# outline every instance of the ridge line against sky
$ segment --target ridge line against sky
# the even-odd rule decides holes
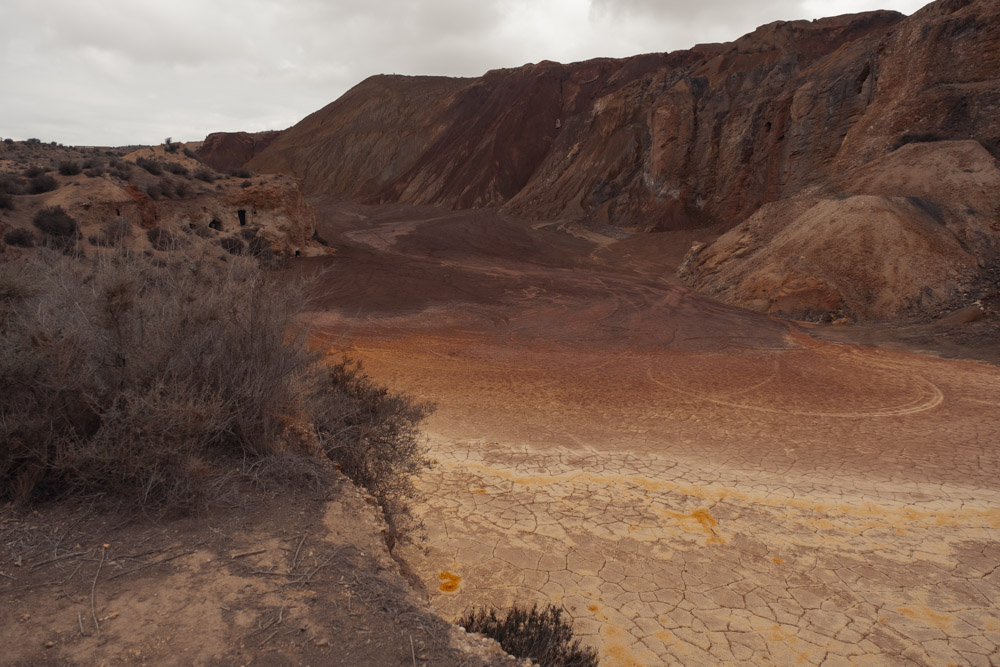
[[[765,23],[885,9],[911,14],[925,4],[924,0],[568,0],[286,0],[39,0],[4,0],[0,5],[0,89],[5,94],[0,110],[0,137],[29,138],[79,145],[156,144],[168,136],[180,141],[199,140],[212,131],[284,129],[329,103],[370,75],[381,73],[478,76],[489,70],[545,60],[565,62],[687,49],[698,43],[731,41]]]

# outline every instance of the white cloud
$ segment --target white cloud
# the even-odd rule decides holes
[[[477,76],[489,69],[516,66],[545,59],[567,62],[601,56],[621,56],[686,48],[698,42],[731,40],[761,24],[780,19],[807,18],[866,9],[879,0],[698,0],[421,0],[72,0],[4,0],[0,5],[0,89],[5,94],[0,110],[0,135],[84,144],[153,143],[169,136],[191,140],[217,130],[284,128],[326,104],[369,75],[383,73]],[[881,6],[912,13],[920,3],[913,0],[881,0]]]

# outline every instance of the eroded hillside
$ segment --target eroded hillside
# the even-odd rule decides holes
[[[830,285],[843,283],[854,262],[852,256],[815,268],[782,269],[793,257],[778,244],[785,214],[767,205],[797,197],[820,197],[828,203],[804,224],[807,235],[833,230],[825,221],[854,216],[867,228],[898,215],[908,222],[958,204],[950,194],[977,186],[984,171],[996,170],[1000,123],[995,111],[1000,94],[1000,8],[990,0],[938,0],[909,17],[886,11],[766,25],[730,44],[699,45],[687,51],[566,64],[546,62],[490,72],[476,79],[374,76],[283,133],[248,162],[251,168],[301,177],[308,192],[364,201],[436,205],[454,208],[501,207],[515,214],[537,219],[609,224],[630,230],[729,229],[756,214],[755,259],[773,255],[774,264],[759,268],[777,277],[741,291],[714,279],[751,271],[745,257],[717,249],[711,273],[692,263],[686,275],[695,284],[751,308],[801,317],[873,319],[956,306],[945,298],[968,292],[997,253],[996,206],[969,206],[961,224],[977,231],[975,241],[956,256],[951,235],[920,245],[909,222],[897,228],[906,240],[890,247],[889,264],[904,259],[893,248],[921,248],[929,263],[949,266],[913,278],[930,292],[916,299],[907,280],[857,297]],[[898,197],[901,189],[882,180],[870,185],[862,179],[903,145],[924,144],[924,161],[948,162],[955,149],[945,141],[972,141],[982,147],[983,167],[976,173],[955,172],[948,179],[957,186],[925,189],[916,219],[907,210],[875,215],[858,208],[853,196]],[[897,159],[890,167],[900,174],[925,167]],[[789,282],[795,282],[795,304],[785,298]]]

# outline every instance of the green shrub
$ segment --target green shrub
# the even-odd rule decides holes
[[[520,658],[529,658],[542,667],[596,667],[598,663],[596,650],[580,646],[579,640],[574,640],[572,626],[561,618],[562,610],[549,604],[543,611],[534,606],[530,610],[517,606],[510,608],[499,618],[494,610],[473,609],[457,623],[469,631],[483,634],[496,640],[507,653]]]

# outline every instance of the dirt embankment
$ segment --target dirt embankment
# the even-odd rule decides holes
[[[391,664],[518,665],[492,642],[468,634],[438,617],[405,581],[399,565],[391,558],[379,530],[386,527],[371,499],[331,470],[328,491],[299,491],[233,510],[217,509],[202,516],[159,522],[96,509],[87,502],[29,512],[7,506],[0,509],[0,663],[7,665],[72,664],[248,665],[313,664],[376,666]]]

